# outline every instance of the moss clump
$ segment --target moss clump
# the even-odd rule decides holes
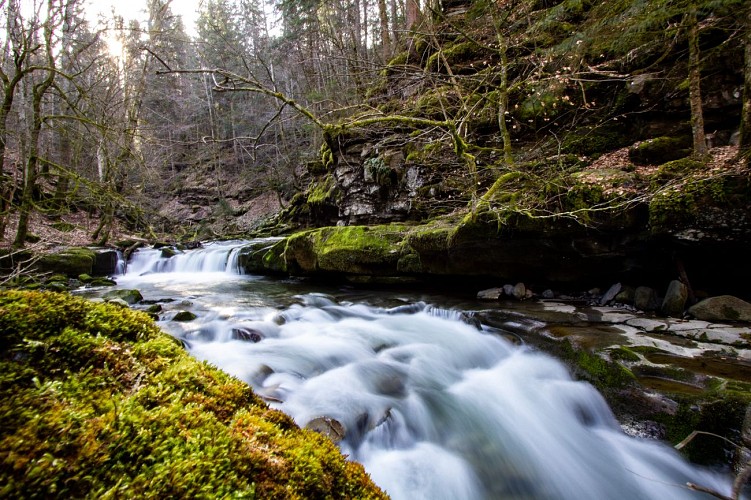
[[[594,353],[584,350],[576,349],[567,339],[562,346],[562,356],[571,363],[575,372],[582,378],[586,379],[601,391],[608,391],[625,387],[634,383],[636,379],[633,373],[619,363],[611,362]]]
[[[332,201],[335,197],[337,192],[335,179],[334,179],[333,175],[328,175],[321,181],[314,184],[308,189],[307,198],[307,203],[313,205],[320,205]]]
[[[655,188],[671,180],[684,176],[689,175],[694,172],[699,171],[707,167],[704,163],[688,158],[681,159],[670,161],[661,165],[651,179],[651,183]]]
[[[564,138],[562,146],[562,152],[583,155],[594,155],[615,150],[631,143],[632,141],[624,131],[615,127],[603,127],[605,126],[590,129],[578,130],[569,134]]]
[[[52,227],[57,230],[63,232],[70,232],[74,230],[75,229],[75,225],[63,221],[57,222],[51,224],[51,228]]]
[[[444,65],[446,62],[450,66],[464,62],[468,62],[476,56],[480,49],[474,42],[460,42],[443,48],[442,50],[433,54],[427,59],[426,68],[432,70],[445,71]]]
[[[358,465],[345,460],[333,443],[316,434],[297,428],[288,417],[265,406],[247,385],[189,356],[174,339],[161,332],[145,314],[106,304],[96,304],[64,294],[13,291],[0,294],[0,427],[4,430],[0,440],[0,496],[34,498],[109,497],[148,498],[385,498]]]
[[[627,362],[637,362],[641,359],[638,354],[637,354],[627,347],[623,346],[610,350],[610,355],[611,359],[616,360]]]

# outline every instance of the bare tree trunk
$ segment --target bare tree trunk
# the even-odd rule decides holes
[[[406,29],[411,30],[418,21],[420,16],[419,0],[406,0]]]
[[[707,152],[707,147],[704,126],[701,89],[701,67],[699,43],[699,30],[695,5],[692,5],[687,15],[688,29],[689,57],[689,97],[690,105],[694,155],[698,157],[706,156]]]
[[[56,74],[56,62],[52,38],[55,24],[62,21],[63,14],[62,10],[57,10],[53,0],[48,0],[47,11],[47,19],[44,25],[44,45],[46,52],[47,74],[44,79],[33,87],[32,94],[32,127],[30,135],[29,152],[24,171],[24,182],[17,231],[13,246],[17,248],[24,246],[28,233],[28,224],[37,183],[40,142],[40,136],[43,124],[42,107],[43,98],[54,82]]]
[[[391,44],[390,29],[387,9],[386,4],[386,0],[378,0],[378,4],[381,36],[382,52],[383,63],[388,62],[391,56]]]
[[[739,145],[740,154],[744,157],[747,163],[751,166],[751,7],[747,7],[745,15],[744,44],[744,89],[742,105]]]
[[[396,1],[398,0],[390,0],[391,27],[392,37],[392,41],[394,46],[398,46],[400,41],[400,37],[399,14],[399,5],[401,4]]]

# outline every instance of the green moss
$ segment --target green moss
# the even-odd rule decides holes
[[[564,138],[561,149],[565,153],[571,153],[581,155],[593,155],[611,151],[627,145],[634,141],[626,134],[622,128],[606,126],[579,129],[569,134]]]
[[[75,229],[75,225],[66,222],[60,221],[61,222],[56,222],[50,225],[54,228],[58,230],[58,231],[65,232],[70,232],[74,230]]]
[[[615,389],[619,389],[634,383],[636,379],[632,372],[620,364],[615,362],[610,362],[597,354],[584,350],[575,348],[567,339],[562,345],[562,356],[571,363],[576,373],[581,377],[589,381],[600,390],[605,391],[609,391]]]
[[[651,180],[652,187],[656,189],[672,180],[689,175],[693,172],[696,172],[706,168],[704,163],[688,158],[677,159],[660,165],[656,173],[652,175]]]
[[[58,253],[42,255],[35,265],[38,271],[64,274],[70,277],[76,277],[82,274],[91,274],[96,257],[95,251],[84,248],[71,248]]]
[[[657,165],[687,157],[692,153],[690,137],[659,137],[642,142],[637,146],[629,149],[629,159],[636,164],[645,165],[651,164]]]
[[[444,60],[451,66],[462,62],[466,62],[472,59],[478,51],[478,47],[475,43],[469,42],[461,42],[443,47],[441,51],[433,54],[429,57],[426,63],[426,67],[432,71],[445,71],[444,64]]]
[[[628,362],[638,362],[641,358],[637,354],[627,347],[623,346],[610,350],[609,352],[611,359],[616,360]]]
[[[0,438],[0,496],[33,498],[110,497],[144,498],[385,498],[358,465],[345,460],[332,442],[312,432],[298,429],[289,418],[265,406],[246,384],[190,357],[174,339],[162,333],[145,314],[104,304],[95,304],[64,294],[9,292],[0,295],[0,425],[4,432]]]
[[[333,175],[329,174],[323,180],[311,185],[307,192],[307,204],[319,205],[333,200],[337,192],[336,183]]]
[[[316,235],[315,244],[319,269],[324,270],[358,274],[393,274],[399,253],[399,245],[404,235],[398,227],[386,226],[379,226],[371,228],[366,226],[349,226],[347,227],[324,228]]]

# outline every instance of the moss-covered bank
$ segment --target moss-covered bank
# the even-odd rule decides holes
[[[190,357],[175,340],[159,330],[145,314],[106,304],[96,304],[64,294],[10,291],[0,293],[0,463],[0,498],[385,498],[358,464],[346,461],[334,444],[323,436],[298,428],[286,415],[268,408],[246,384]]]

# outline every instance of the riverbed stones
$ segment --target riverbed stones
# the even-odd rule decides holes
[[[639,309],[645,311],[655,311],[659,305],[659,303],[656,291],[653,288],[642,286],[635,288],[634,295],[634,306]]]
[[[249,328],[238,328],[232,328],[231,335],[232,339],[245,341],[255,343],[260,342],[264,337],[263,333],[255,329]]]
[[[632,319],[627,320],[625,324],[639,329],[646,332],[663,332],[667,330],[670,325],[667,321],[641,317],[637,317]]]
[[[174,321],[183,322],[194,321],[197,317],[195,314],[189,311],[183,311],[178,311],[172,319]]]
[[[134,289],[121,289],[117,290],[113,290],[106,293],[103,297],[106,299],[111,299],[118,298],[123,300],[129,305],[135,304],[143,300],[143,296],[138,290]]]
[[[614,300],[617,295],[621,290],[622,286],[621,283],[616,283],[610,287],[600,300],[600,305],[602,306],[606,305]]]
[[[512,294],[516,299],[521,300],[525,299],[527,295],[527,289],[523,282],[522,284],[521,282],[516,284],[513,288]]]
[[[477,300],[499,300],[504,294],[504,289],[499,287],[495,287],[497,288],[492,288],[480,291],[477,294]]]
[[[682,317],[684,312],[686,303],[688,296],[688,289],[685,284],[678,280],[672,280],[669,285],[662,303],[661,308],[662,313],[667,316],[676,317]]]
[[[733,296],[726,295],[707,298],[689,308],[688,313],[695,318],[707,321],[742,321],[751,322],[751,304]]]
[[[619,303],[625,304],[629,305],[634,304],[635,292],[635,288],[628,286],[623,286],[618,294],[616,295],[614,300]]]
[[[322,416],[313,419],[306,424],[305,428],[309,429],[324,435],[331,439],[335,443],[340,442],[344,437],[346,433],[345,427],[337,420],[326,416]]]

